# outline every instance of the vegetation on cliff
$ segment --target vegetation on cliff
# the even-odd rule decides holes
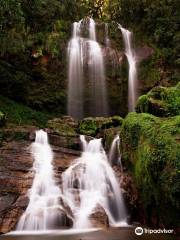
[[[145,95],[143,95],[139,98],[137,102],[136,111],[140,113],[144,112],[153,114],[154,115],[162,117],[174,116],[175,115],[180,115],[180,85],[179,83],[176,87],[172,87],[168,88],[164,87],[156,87],[154,88],[149,92]]]
[[[16,125],[28,125],[26,124],[42,127],[46,126],[47,122],[47,120],[52,116],[32,109],[28,107],[23,105],[24,104],[19,104],[2,96],[0,96],[0,127],[3,126],[4,126],[6,120],[8,124],[11,123],[15,124]]]
[[[164,224],[170,226],[176,226],[177,222],[179,208],[180,208],[178,199],[180,188],[179,174],[180,168],[179,162],[180,158],[180,146],[179,142],[180,130],[180,116],[178,116],[162,119],[146,113],[136,114],[138,113],[130,113],[123,122],[121,134],[122,144],[121,148],[122,150],[122,156],[124,164],[133,172],[141,197],[145,210],[149,224]]]
[[[71,25],[73,21],[77,21],[86,16],[92,16],[97,22],[102,23],[102,21],[109,23],[109,36],[111,40],[111,47],[119,51],[123,49],[122,39],[116,22],[119,22],[124,26],[133,31],[136,42],[136,47],[146,45],[154,49],[154,53],[152,57],[141,62],[139,72],[139,78],[143,84],[140,91],[145,92],[160,83],[164,85],[174,85],[178,80],[178,67],[179,61],[178,54],[179,50],[178,45],[179,40],[178,25],[179,14],[178,7],[178,0],[172,1],[165,0],[159,1],[121,0],[109,1],[89,0],[69,1],[54,0],[24,1],[2,0],[0,11],[0,26],[1,30],[0,37],[1,42],[0,51],[0,80],[1,94],[14,100],[29,106],[37,110],[51,112],[55,112],[58,116],[66,113],[66,80],[67,76],[66,59],[66,54],[67,42],[70,37],[71,31]],[[112,104],[117,112],[117,107],[122,101],[118,101],[118,92],[121,98],[125,98],[127,83],[127,73],[123,65],[122,70],[115,69],[107,74]],[[102,37],[103,29],[99,29],[97,34],[100,39],[101,44],[104,44]],[[123,114],[124,116],[127,108],[123,102]],[[121,83],[121,89],[119,81],[124,82],[125,86]],[[120,79],[115,83],[116,78]]]

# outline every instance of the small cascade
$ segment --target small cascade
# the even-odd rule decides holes
[[[96,35],[95,22],[91,17],[89,20],[89,36],[90,40],[96,41]]]
[[[120,138],[118,134],[113,140],[109,151],[108,158],[111,165],[111,166],[116,165],[120,166],[122,170],[121,158],[120,147]]]
[[[84,136],[81,136],[81,141],[84,149],[82,154],[80,158],[76,159],[68,169],[64,172],[62,177],[63,181],[63,193],[66,200],[73,213],[74,217],[74,228],[86,228],[91,227],[90,215],[94,213],[96,208],[99,207],[103,208],[107,215],[109,219],[110,225],[115,226],[123,225],[127,225],[126,220],[127,217],[121,191],[113,170],[109,163],[101,142],[101,139],[95,139],[87,142]]]
[[[48,144],[48,140],[47,133],[42,130],[38,130],[36,134],[35,142],[31,146],[32,155],[34,159],[33,170],[34,168],[35,175],[32,186],[29,192],[29,204],[26,210],[20,219],[17,226],[17,230],[21,231],[28,230],[37,230],[58,229],[62,225],[63,217],[63,210],[59,202],[61,195],[61,191],[55,182],[53,175],[53,164],[52,166],[53,154],[50,145]]]
[[[132,32],[124,28],[119,24],[118,23],[118,28],[121,30],[125,46],[125,53],[128,61],[129,67],[128,87],[128,108],[129,112],[135,111],[135,105],[137,98],[137,74],[136,61],[136,57],[135,52],[132,46]]]
[[[76,22],[73,25],[73,35],[68,45],[68,106],[68,114],[73,117],[77,119],[82,119],[85,115],[92,116],[104,116],[108,115],[108,109],[105,77],[104,62],[103,57],[102,50],[99,44],[96,40],[96,34],[95,23],[92,18],[87,18],[87,19]],[[88,36],[85,34],[88,30]]]

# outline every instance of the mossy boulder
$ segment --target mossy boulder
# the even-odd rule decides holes
[[[6,121],[6,118],[4,113],[0,111],[0,127],[4,126]]]
[[[147,112],[145,113],[150,113],[156,116],[164,117],[171,116],[180,115],[180,83],[175,87],[157,87],[153,88],[150,92],[145,95],[141,96],[138,100],[136,108],[137,113]]]
[[[121,126],[123,119],[119,116],[114,116],[112,117],[97,117],[93,118],[91,117],[85,118],[79,122],[78,132],[81,134],[86,135],[92,136],[96,136],[101,130],[110,128],[115,127]]]
[[[146,113],[136,114],[138,113],[130,113],[123,122],[121,133],[121,145],[122,159],[124,164],[133,174],[140,193],[145,210],[148,224],[152,224],[152,220],[156,226],[162,224],[166,226],[177,226],[178,212],[180,209],[179,203],[180,185],[180,164],[179,166],[180,158],[180,116],[177,116],[165,119],[159,118]]]
[[[76,130],[78,125],[76,121],[72,118],[68,116],[65,116],[61,118],[55,118],[53,119],[48,121],[48,125],[47,123],[48,128],[52,129],[54,133],[56,133],[62,136],[73,136],[77,135]]]

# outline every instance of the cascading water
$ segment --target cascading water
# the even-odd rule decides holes
[[[132,47],[132,32],[124,28],[119,24],[118,23],[118,28],[120,29],[122,33],[125,46],[125,54],[126,54],[129,66],[129,71],[128,90],[128,108],[129,112],[135,111],[135,105],[137,98],[137,74],[136,61],[136,57],[135,52]]]
[[[106,47],[110,47],[110,40],[108,34],[108,25],[109,24],[105,23],[105,43]]]
[[[113,140],[112,142],[108,156],[109,161],[111,165],[119,165],[122,169],[121,159],[121,155],[119,147],[120,147],[120,138],[118,134]]]
[[[90,100],[91,98],[90,107],[90,115],[93,116],[106,116],[108,111],[107,102],[106,95],[107,97],[104,69],[104,65],[103,60],[102,51],[99,45],[96,41],[91,41],[90,39],[88,43],[89,45],[89,62],[88,64],[89,68],[90,88]]]
[[[89,219],[90,215],[94,213],[95,209],[98,207],[102,207],[105,211],[108,216],[110,224],[115,226],[123,224],[126,225],[126,212],[120,188],[117,181],[112,168],[109,163],[106,155],[101,143],[101,139],[95,139],[90,141],[89,143],[86,141],[84,136],[81,136],[81,140],[83,145],[84,150],[81,157],[75,160],[69,168],[64,172],[62,177],[63,181],[63,193],[65,198],[73,213],[74,217],[74,228],[86,228],[91,226],[91,222]]]
[[[82,49],[82,45],[83,43],[81,38],[80,37],[80,30],[81,22],[76,22],[74,23],[73,24],[73,36],[68,45],[68,57],[69,61],[68,80],[68,113],[75,118],[79,119],[83,117],[83,62]]]
[[[89,18],[89,38],[94,41],[96,41],[96,36],[95,21],[91,18]]]
[[[88,21],[82,20],[79,22],[73,24],[73,36],[68,45],[68,57],[69,61],[68,80],[68,114],[76,119],[80,119],[84,117],[84,115],[95,116],[104,116],[108,115],[108,109],[106,87],[104,65],[103,56],[102,51],[100,46],[96,40],[96,34],[95,23],[93,19],[89,18],[88,17]],[[83,37],[84,29],[89,32],[88,38]],[[84,112],[84,108],[89,110],[89,112]],[[84,100],[88,97],[88,101]]]
[[[48,144],[48,140],[47,133],[42,130],[38,130],[36,134],[35,142],[31,146],[32,155],[34,160],[33,168],[35,172],[35,177],[33,181],[32,187],[29,192],[29,205],[24,213],[21,217],[17,226],[17,230],[23,231],[26,230],[40,230],[55,229],[59,228],[62,224],[62,208],[59,202],[61,195],[61,190],[56,186],[55,181],[53,175],[53,165],[52,167],[53,154],[50,145]]]

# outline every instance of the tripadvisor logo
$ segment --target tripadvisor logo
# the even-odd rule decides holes
[[[136,227],[135,230],[135,234],[138,235],[142,235],[143,233],[146,234],[170,234],[174,233],[174,230],[172,229],[151,229],[139,227]]]
[[[135,230],[135,234],[138,235],[142,235],[143,233],[143,228],[141,227],[136,227]]]

